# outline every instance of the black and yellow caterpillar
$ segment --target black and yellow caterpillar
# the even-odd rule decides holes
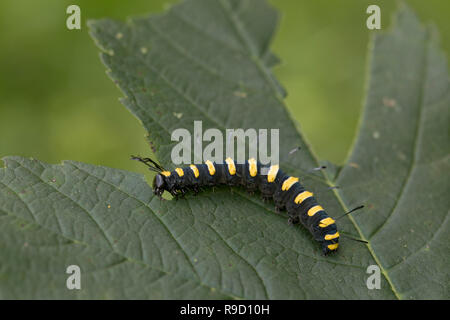
[[[204,164],[196,165],[192,164],[188,167],[182,168],[177,168],[171,172],[166,170],[150,158],[131,157],[132,159],[140,161],[146,164],[150,170],[157,172],[153,182],[154,195],[160,196],[166,191],[177,197],[185,194],[189,191],[199,192],[200,187],[210,187],[218,185],[239,186],[244,186],[249,192],[260,191],[264,200],[273,199],[277,210],[287,210],[290,223],[295,224],[301,222],[311,233],[315,240],[319,242],[325,255],[337,251],[339,244],[339,233],[335,222],[317,202],[312,193],[306,190],[299,182],[299,178],[288,176],[276,165],[267,166],[261,164],[252,158],[242,164],[235,163],[231,158],[227,158],[223,164],[215,163],[208,160]]]

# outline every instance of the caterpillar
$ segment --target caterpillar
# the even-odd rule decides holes
[[[289,223],[296,224],[300,222],[306,227],[321,246],[324,255],[336,252],[339,246],[339,233],[335,222],[317,202],[312,192],[308,191],[303,187],[298,178],[287,175],[276,165],[264,165],[252,158],[242,164],[237,163],[229,157],[221,164],[212,162],[208,160],[203,164],[197,165],[192,164],[184,168],[176,168],[172,171],[168,171],[151,159],[132,156],[132,160],[137,160],[147,165],[150,170],[157,173],[153,182],[154,194],[160,197],[166,191],[176,198],[185,195],[188,191],[192,191],[196,194],[200,191],[200,187],[212,187],[218,185],[243,186],[251,193],[260,190],[263,200],[274,200],[276,211],[286,210],[289,217]]]

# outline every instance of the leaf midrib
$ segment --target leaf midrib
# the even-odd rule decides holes
[[[368,241],[367,245],[369,251],[379,266],[384,276],[390,285],[392,291],[398,299],[402,299],[401,298],[388,274],[387,270],[384,268],[375,252],[371,246],[369,241],[366,239],[358,225],[351,215],[348,217],[355,227],[362,239]],[[246,37],[241,35],[240,32],[244,32],[241,25],[238,20],[238,19],[227,7],[223,2],[223,0],[219,0],[219,2],[227,13],[229,14],[233,25],[237,33],[249,49],[250,51],[252,47],[248,42]],[[345,213],[349,211],[342,198],[336,189],[332,189],[338,201],[341,205]],[[269,81],[270,84],[277,98],[280,102],[286,111],[287,109],[285,103],[279,93],[273,85],[273,81]],[[255,57],[255,62],[260,70],[261,70],[268,81],[267,76],[265,70],[261,65],[260,61],[257,55],[252,54],[252,57]],[[317,166],[319,166],[319,162],[317,158],[313,152],[308,148],[309,153],[311,157]],[[328,177],[325,173],[321,172],[322,176],[323,176],[326,183],[331,187],[334,185],[328,178]],[[299,136],[306,142],[306,138],[301,135],[296,126],[294,126]],[[422,85],[422,92],[424,89]],[[292,121],[291,117],[288,118]],[[422,109],[422,103],[420,107]],[[233,24],[236,23],[236,26]],[[427,47],[424,49],[427,50]]]
[[[425,28],[424,50],[421,74],[421,89],[418,98],[419,109],[415,128],[413,151],[413,158],[409,167],[401,189],[398,193],[396,200],[386,220],[374,231],[367,237],[363,233],[353,216],[349,215],[349,219],[351,220],[358,232],[362,240],[368,241],[367,245],[370,252],[379,266],[384,276],[390,285],[393,292],[398,300],[402,299],[401,295],[396,288],[389,274],[393,267],[397,267],[402,264],[404,260],[390,267],[386,268],[384,267],[371,244],[370,241],[388,222],[394,214],[398,205],[401,201],[409,183],[412,174],[416,165],[418,154],[418,150],[419,140],[421,136],[421,127],[423,115],[423,111],[425,103],[424,99],[426,86],[429,49],[431,40],[428,28]],[[333,190],[335,194],[345,211],[349,210],[336,190]],[[355,144],[350,154],[352,154],[356,151],[357,144]],[[376,38],[372,37],[372,42],[374,42]],[[374,46],[369,46],[373,51]]]

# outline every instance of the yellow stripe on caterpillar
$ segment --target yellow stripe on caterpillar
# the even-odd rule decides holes
[[[248,160],[249,166],[249,170],[250,176],[255,177],[257,174],[257,163],[255,159],[253,158],[252,158]]]
[[[294,201],[296,204],[300,204],[305,200],[313,196],[313,193],[312,193],[308,191],[304,191],[304,192],[299,193],[294,200]]]
[[[330,217],[320,220],[319,225],[319,227],[324,228],[336,222],[331,218]]]
[[[337,243],[333,244],[331,244],[327,246],[329,250],[336,250],[338,248],[339,244]]]
[[[209,160],[206,160],[205,163],[207,165],[209,173],[211,174],[209,175],[214,175],[216,171],[216,170],[213,163]]]
[[[290,189],[292,185],[293,185],[299,181],[299,178],[294,177],[290,177],[284,181],[282,187],[282,191],[286,191]]]
[[[336,234],[329,234],[325,235],[324,239],[327,240],[331,240],[339,237],[339,232],[334,233]]]
[[[313,207],[308,210],[308,213],[307,211],[308,216],[314,216],[317,212],[325,210],[319,205],[317,205]]]
[[[161,174],[167,177],[169,177],[171,174],[171,172],[167,171],[162,171]]]
[[[195,178],[198,178],[199,176],[199,171],[197,167],[195,165],[191,164],[190,167],[194,174]]]
[[[231,175],[235,175],[236,173],[236,168],[233,160],[230,157],[225,160],[227,164],[229,173]]]
[[[268,170],[267,181],[269,182],[274,182],[276,177],[279,170],[279,165],[271,165],[269,171]]]
[[[340,234],[334,220],[326,214],[325,210],[314,200],[314,194],[304,188],[298,178],[282,174],[279,164],[266,165],[259,167],[256,158],[251,158],[239,164],[228,156],[217,168],[212,160],[207,160],[201,165],[192,164],[183,168],[178,167],[168,171],[159,164],[151,159],[132,156],[132,160],[138,160],[148,166],[151,171],[158,172],[153,182],[155,196],[161,197],[165,192],[169,192],[176,198],[183,195],[189,189],[197,193],[201,187],[209,187],[220,184],[227,185],[243,184],[247,186],[248,190],[261,189],[265,199],[274,198],[276,209],[286,208],[291,218],[289,222],[293,223],[292,217],[298,217],[296,221],[300,220],[310,232],[315,240],[319,242],[325,255],[338,250]],[[203,177],[206,173],[205,168],[209,173],[210,177]],[[257,178],[260,170],[262,175],[261,179]],[[360,206],[350,211],[352,212],[364,206]],[[248,177],[257,177],[250,180],[256,180],[250,182]],[[184,179],[189,177],[193,176],[196,178]],[[241,170],[238,175],[237,168]],[[227,169],[230,174],[225,174]],[[199,177],[202,171],[202,178]],[[214,176],[217,171],[218,175]]]
[[[180,177],[183,177],[184,176],[184,172],[183,169],[180,168],[176,168],[175,170]]]

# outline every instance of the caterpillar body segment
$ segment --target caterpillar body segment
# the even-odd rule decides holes
[[[214,163],[208,160],[203,164],[191,165],[184,168],[177,168],[170,172],[159,168],[151,167],[146,163],[146,159],[135,157],[133,158],[145,163],[153,170],[157,172],[153,183],[154,193],[160,197],[166,190],[175,197],[180,196],[191,190],[198,194],[200,187],[211,187],[219,185],[242,186],[252,193],[259,190],[264,200],[273,199],[277,211],[286,210],[292,224],[302,223],[320,244],[325,255],[337,251],[339,244],[339,235],[335,222],[318,203],[313,194],[305,189],[298,178],[287,175],[276,165],[263,165],[251,158],[244,163],[236,163],[228,157],[224,163]]]

